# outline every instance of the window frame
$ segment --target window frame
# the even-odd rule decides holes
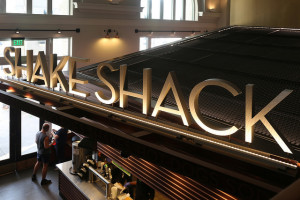
[[[3,163],[10,161],[11,159],[11,153],[13,149],[12,150],[11,141],[11,136],[10,131],[11,133],[11,128],[10,124],[12,112],[11,114],[11,106],[7,104],[3,103],[4,104],[9,106],[9,115],[8,113],[9,117],[8,132],[9,138],[8,143],[9,141],[9,149],[8,147],[9,154],[9,158],[1,160],[0,159],[0,163],[5,162]],[[0,103],[2,103],[1,101]],[[1,109],[0,111],[1,113]]]
[[[7,104],[10,106],[10,110],[9,117],[10,118],[9,123],[9,143],[10,147],[9,148],[9,158],[4,160],[0,160],[0,166],[3,165],[28,159],[36,157],[37,153],[33,152],[28,154],[22,155],[21,148],[22,148],[21,141],[22,134],[21,131],[21,114],[22,110],[21,109],[14,106],[15,105]],[[42,118],[39,118],[39,130],[40,130],[44,121]],[[0,102],[3,103],[5,102]]]
[[[33,3],[32,5],[32,0],[26,0],[26,13],[7,13],[6,10],[6,1],[10,1],[8,0],[0,0],[1,5],[0,12],[0,13],[11,14],[24,14],[41,15],[54,15],[52,11],[52,0],[47,0],[47,14],[34,14],[32,13],[32,9]],[[68,0],[69,2],[69,14],[67,15],[57,15],[59,16],[66,16],[73,15],[73,0]],[[58,14],[54,14],[56,15]]]
[[[153,19],[152,16],[152,0],[145,0],[147,1],[147,5],[146,18],[142,18],[140,14],[140,19],[144,19],[159,20],[167,20],[186,21],[198,21],[198,18],[196,14],[198,11],[197,0],[193,0],[192,3],[193,10],[192,8],[193,15],[192,13],[193,19],[191,20],[186,20],[186,0],[182,0],[183,4],[181,11],[182,17],[182,19],[176,20],[176,1],[178,0],[171,0],[172,2],[172,10],[171,8],[172,15],[172,19],[164,19],[164,0],[160,0],[160,18],[158,19]],[[140,4],[141,6],[141,2],[140,0]]]
[[[57,37],[55,38],[50,38],[50,52],[51,52],[47,58],[48,59],[50,59],[50,54],[53,54],[53,44],[54,44],[53,40],[56,39],[68,39],[68,56],[70,56],[71,58],[72,54],[72,37]],[[69,69],[68,63],[64,66],[63,71],[68,71]],[[67,56],[65,55],[63,56],[57,56],[57,60],[61,60],[64,56]]]
[[[53,53],[53,39],[68,39],[68,56],[72,56],[72,37],[57,37],[53,38],[27,38],[26,37],[25,42],[27,41],[44,40],[46,41],[46,52],[45,50],[46,60],[48,64],[49,62],[51,53],[52,55]],[[4,57],[0,57],[0,65],[8,65],[8,64]],[[21,58],[22,62],[21,64],[26,64],[26,56],[22,56]],[[10,38],[0,38],[0,41],[10,41]],[[65,55],[63,56],[57,56],[57,60],[61,60]],[[34,55],[33,58],[34,62],[36,60],[37,56],[38,55]],[[67,68],[69,66],[66,66],[66,70]],[[12,57],[14,57],[13,54]],[[18,48],[17,46],[16,48]],[[64,71],[66,71],[65,69]]]
[[[23,127],[24,123],[23,120],[26,119],[26,116],[25,119],[23,115],[22,113],[26,113],[24,115],[30,115],[37,118],[38,120],[38,130],[29,130],[31,131],[30,134],[32,134],[32,135],[35,140],[35,133],[36,133],[41,130],[41,118],[40,118],[29,113],[25,111],[21,110],[21,128],[20,134],[21,146],[20,151],[21,155],[20,153],[20,158],[25,157],[28,155],[30,156],[28,157],[30,157],[36,153],[36,146],[34,146],[35,151],[29,153],[25,153],[23,154],[22,150],[23,146],[23,142],[22,139],[24,139],[24,135],[22,134],[25,134]],[[35,142],[33,139],[31,142],[35,144]],[[39,104],[41,103],[39,102],[35,102]],[[29,98],[28,100],[30,100]]]
[[[68,15],[61,15],[59,16],[64,16],[73,15],[73,5],[72,7],[73,3],[73,0],[68,0],[69,2],[69,11]],[[48,7],[51,7],[51,12],[50,11],[51,15],[55,15],[53,14],[52,4],[52,0],[48,0]],[[54,14],[56,15],[58,14]],[[51,3],[51,6],[50,5]]]
[[[161,46],[162,45],[154,46],[156,47],[152,47],[152,39],[163,38],[181,38],[181,40],[184,38],[180,37],[162,37],[164,36],[160,37],[155,37],[141,36],[139,39],[139,51],[144,51],[149,49],[154,48]],[[147,45],[146,49],[141,50],[140,47],[141,38],[145,38],[146,41],[147,39]],[[177,41],[174,41],[170,42],[170,44],[174,42],[175,42]],[[164,45],[166,44],[161,44]]]
[[[164,20],[174,20],[175,16],[174,10],[175,9],[171,9],[171,19],[164,19],[164,7],[165,3],[164,5],[164,0],[162,0],[161,3],[161,8],[162,6],[161,13],[161,19]],[[171,2],[171,3],[172,8],[176,7],[174,6],[175,0],[170,0]]]
[[[27,11],[30,7],[30,14],[37,15],[48,15],[50,10],[49,9],[49,1],[53,1],[51,0],[45,0],[47,1],[46,6],[47,4],[47,13],[45,14],[37,14],[32,12],[33,10],[33,0],[27,0],[27,4],[29,4],[30,2],[31,5],[27,7]]]
[[[45,40],[46,42],[46,50],[45,55],[50,55],[50,50],[49,48],[50,42],[49,38],[26,38],[25,42],[28,41],[41,40]],[[0,57],[0,65],[8,65],[8,64],[4,57]],[[26,64],[26,56],[21,56],[22,64]],[[10,41],[10,39],[8,38],[0,38],[0,41]],[[38,55],[34,55],[33,58],[33,60],[36,60],[37,56]],[[48,57],[50,56],[47,56],[46,59],[47,63],[49,61]],[[16,48],[18,48],[17,46]],[[14,57],[13,55],[12,57]]]
[[[27,14],[28,12],[28,1],[30,0],[25,0],[26,4],[25,13],[21,13],[15,12],[17,13],[10,13],[9,11],[9,14]],[[8,0],[4,1],[6,3],[3,5],[2,6],[4,7],[5,13],[8,13],[6,8],[7,6],[7,5],[6,1],[10,1]]]
[[[72,37],[57,37],[53,38],[50,38],[51,48],[50,46],[51,50],[50,52],[53,53],[53,42],[54,44],[53,40],[56,39],[68,39],[68,55],[71,56],[72,56]],[[57,56],[57,60],[61,60],[64,56]]]

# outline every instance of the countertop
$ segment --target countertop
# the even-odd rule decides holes
[[[68,162],[61,163],[56,165],[57,167],[63,175],[65,175],[74,186],[77,187],[80,192],[85,195],[88,199],[93,200],[106,200],[105,193],[105,191],[101,191],[97,186],[92,183],[88,182],[90,181],[81,180],[78,176],[70,174],[70,172],[69,171],[72,166],[72,161],[66,161]]]

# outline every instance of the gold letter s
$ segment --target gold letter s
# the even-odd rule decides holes
[[[112,94],[111,97],[112,98],[109,98],[103,94],[103,92],[99,90],[100,91],[95,92],[95,95],[99,101],[105,104],[110,104],[114,103],[119,100],[119,92],[115,89],[118,87],[114,85],[108,81],[103,72],[103,69],[107,68],[111,71],[117,71],[117,70],[113,68],[110,64],[106,64],[106,63],[104,64],[100,64],[97,68],[97,75],[100,80],[110,89]]]

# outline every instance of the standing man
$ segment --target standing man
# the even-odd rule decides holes
[[[57,131],[54,130],[53,135],[56,141],[55,150],[56,150],[57,164],[64,162],[65,148],[66,143],[67,141],[67,137],[68,129],[62,127]]]
[[[51,184],[51,180],[47,180],[46,177],[48,169],[48,166],[50,158],[51,151],[50,147],[52,146],[55,141],[55,140],[51,143],[49,143],[49,138],[46,134],[49,129],[49,124],[45,123],[44,123],[41,131],[37,132],[36,136],[37,152],[37,161],[34,167],[32,178],[32,182],[36,180],[36,174],[42,162],[43,164],[42,172],[42,176],[41,185]]]

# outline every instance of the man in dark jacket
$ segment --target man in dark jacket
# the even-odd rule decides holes
[[[64,162],[65,148],[66,143],[67,141],[67,137],[68,129],[62,127],[57,131],[54,130],[53,137],[55,138],[56,142],[55,147],[57,160],[58,162],[56,163],[60,163]]]

